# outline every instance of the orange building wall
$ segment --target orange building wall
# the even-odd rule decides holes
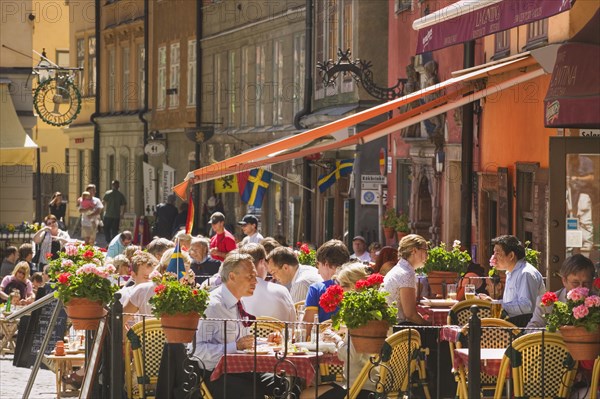
[[[549,137],[556,135],[556,129],[544,128],[544,97],[549,85],[551,75],[547,74],[540,77],[487,98],[484,106],[481,130],[479,134],[480,142],[480,171],[495,172],[498,167],[508,167],[514,178],[515,162],[539,162],[541,168],[547,168],[549,163]]]

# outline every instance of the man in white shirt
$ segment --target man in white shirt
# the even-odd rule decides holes
[[[318,270],[314,266],[300,265],[297,256],[291,248],[281,246],[274,249],[269,254],[267,258],[268,266],[268,271],[279,284],[290,287],[289,289],[294,303],[305,300],[310,285],[314,283],[323,281],[322,277],[318,274]]]
[[[258,232],[258,220],[255,216],[251,215],[245,215],[242,220],[238,222],[245,236],[241,242],[241,246],[246,244],[253,243],[259,244],[264,237]]]
[[[250,313],[256,316],[266,316],[275,318],[282,321],[296,322],[296,314],[293,300],[289,291],[284,287],[278,284],[265,281],[267,274],[266,252],[263,246],[259,244],[249,243],[240,248],[239,252],[252,256],[257,272],[257,285],[253,295],[242,299],[245,309]]]
[[[352,241],[352,245],[354,252],[350,257],[350,259],[354,259],[358,260],[362,262],[371,262],[371,256],[367,249],[367,244],[365,238],[359,235],[359,236],[354,237]]]
[[[209,377],[224,353],[235,353],[239,350],[252,349],[254,342],[254,336],[249,333],[250,323],[242,320],[252,318],[244,309],[241,302],[241,298],[250,296],[254,293],[257,283],[257,272],[250,255],[231,252],[223,262],[219,273],[224,283],[210,293],[208,308],[205,310],[206,319],[200,319],[196,335],[196,345],[193,357],[199,361],[200,374],[206,376],[204,380],[210,392],[214,398],[225,398],[225,386],[228,398],[237,398],[241,399],[273,395],[273,375],[255,373],[231,373],[223,376],[212,382]],[[224,328],[224,322],[207,320],[207,319],[231,319]],[[256,383],[256,396],[253,388]]]

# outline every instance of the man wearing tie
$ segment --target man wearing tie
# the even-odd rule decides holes
[[[211,291],[208,307],[205,313],[207,318],[245,320],[228,322],[225,330],[223,321],[213,321],[200,319],[196,335],[196,348],[193,357],[200,360],[200,369],[204,369],[205,383],[214,398],[225,398],[225,375],[214,381],[210,381],[210,376],[224,353],[235,353],[239,350],[254,348],[254,336],[250,334],[249,328],[252,324],[248,321],[256,319],[244,310],[240,298],[253,295],[257,282],[257,272],[250,255],[231,251],[223,262],[219,273],[224,284]],[[265,395],[272,395],[274,379],[272,374],[247,373],[227,374],[226,383],[227,398],[241,399],[254,397],[261,398]],[[252,388],[254,380],[256,380],[256,397]]]

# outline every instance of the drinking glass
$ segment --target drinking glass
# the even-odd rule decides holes
[[[447,299],[454,300],[456,300],[457,294],[457,285],[455,284],[447,284],[446,287]]]
[[[465,287],[465,299],[469,300],[475,298],[476,288],[475,290],[475,285],[471,284],[467,284]]]

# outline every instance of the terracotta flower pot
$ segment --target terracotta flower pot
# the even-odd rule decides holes
[[[371,320],[365,325],[357,328],[349,329],[352,344],[357,352],[362,353],[375,354],[379,354],[387,336],[390,325],[387,321]]]
[[[436,271],[432,271],[427,274],[427,278],[430,288],[430,297],[435,298],[438,294],[441,298],[443,294],[442,289],[442,283],[451,284],[456,283],[458,279],[458,272]]]
[[[397,231],[396,233],[397,237],[397,242],[400,243],[401,239],[405,237],[405,236],[409,234],[408,233],[402,232]]]
[[[560,333],[563,337],[566,346],[574,360],[594,360],[600,353],[600,328],[593,332],[588,331],[583,327],[567,326],[563,326],[559,328]]]
[[[168,343],[190,343],[194,338],[200,316],[198,313],[190,312],[192,313],[179,313],[172,315],[162,315],[160,319],[164,334]]]
[[[395,231],[394,228],[388,227],[384,227],[384,234],[386,239],[390,240],[394,238]]]
[[[65,304],[65,310],[68,316],[71,320],[74,328],[77,330],[97,330],[101,319],[106,316],[107,312],[100,301],[92,301],[86,298],[73,298]]]

